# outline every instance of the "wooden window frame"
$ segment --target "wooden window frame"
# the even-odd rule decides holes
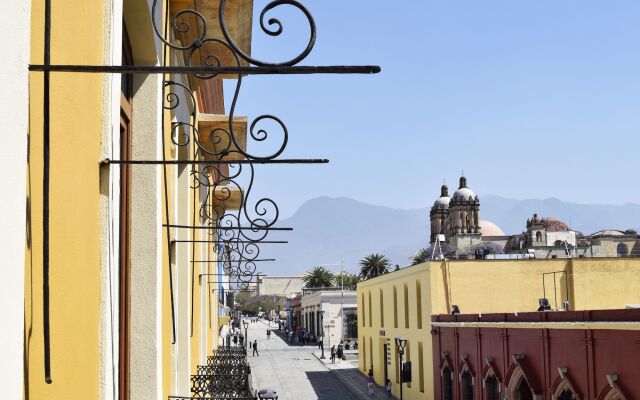
[[[130,299],[131,245],[131,170],[129,164],[121,164],[120,169],[120,204],[119,227],[119,337],[118,399],[123,400],[128,400],[130,396]],[[130,159],[132,154],[131,128],[133,109],[132,105],[133,91],[133,78],[131,74],[122,74],[121,78],[120,105],[120,159],[125,160]],[[123,20],[122,57],[122,65],[133,65],[132,47]],[[127,93],[122,92],[127,89]]]

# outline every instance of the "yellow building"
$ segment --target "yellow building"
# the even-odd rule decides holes
[[[17,86],[23,87],[23,107],[15,106],[18,119],[15,146],[25,145],[28,131],[28,152],[11,165],[24,164],[24,172],[11,201],[24,208],[11,211],[23,220],[26,211],[26,237],[18,235],[16,257],[25,267],[11,283],[24,298],[24,310],[17,308],[19,333],[10,341],[18,346],[8,357],[17,363],[11,367],[21,378],[9,397],[31,399],[153,399],[190,395],[190,376],[220,342],[219,332],[229,318],[220,316],[219,290],[229,287],[229,274],[220,274],[219,236],[210,228],[220,215],[238,208],[242,188],[223,189],[212,169],[223,170],[215,148],[206,155],[196,144],[195,132],[207,133],[226,123],[221,77],[203,81],[177,74],[144,73],[128,74],[27,71],[27,63],[45,66],[45,0],[35,0],[11,10],[22,35],[16,45]],[[165,30],[165,9],[171,17],[184,8],[201,9],[211,36],[222,38],[217,13],[219,1],[207,1],[206,11],[194,0],[95,0],[51,1],[50,63],[55,65],[176,66],[203,64],[165,46],[157,32]],[[233,2],[227,11],[227,27],[244,52],[250,54],[252,1]],[[50,162],[45,163],[45,76],[49,74]],[[247,118],[233,117],[236,140],[230,150],[245,150]],[[170,30],[171,43],[186,43],[194,33]],[[127,164],[117,160],[169,161],[174,163]],[[48,191],[43,185],[45,165],[50,166]],[[44,198],[49,197],[49,218],[44,217]],[[210,161],[206,168],[188,161]],[[44,234],[45,220],[49,225],[48,242]],[[49,255],[48,278],[44,256]],[[203,58],[217,53],[211,49]]]
[[[387,377],[393,382],[393,394],[399,395],[398,355],[396,351],[395,337],[407,338],[404,361],[412,361],[412,383],[403,386],[403,394],[406,399],[432,399],[433,395],[432,315],[451,313],[455,305],[464,314],[536,311],[541,298],[548,298],[553,309],[562,309],[564,301],[568,301],[568,310],[617,309],[640,302],[640,261],[634,259],[604,258],[594,259],[581,258],[575,259],[525,260],[454,260],[432,261],[399,270],[358,284],[359,368],[364,374],[373,369],[375,381],[382,385]]]
[[[312,51],[316,36],[315,22],[305,7],[295,2],[271,1],[258,13],[263,34],[278,37],[283,28],[279,19],[264,17],[272,8],[287,4],[303,14],[309,25],[309,44],[293,59],[268,62],[251,58],[251,36],[253,25],[253,0],[16,0],[3,9],[8,22],[0,27],[7,43],[7,76],[2,77],[9,94],[2,99],[8,154],[0,159],[8,174],[8,193],[1,198],[2,220],[10,226],[2,232],[8,273],[0,281],[6,328],[2,333],[3,376],[19,383],[6,386],[8,397],[32,399],[155,399],[199,393],[192,375],[214,380],[199,367],[222,341],[230,320],[228,293],[234,284],[248,284],[256,275],[259,249],[278,218],[278,207],[270,198],[250,194],[254,181],[254,164],[281,163],[323,163],[327,160],[278,159],[288,143],[288,131],[281,119],[265,113],[253,119],[248,137],[248,119],[235,111],[243,74],[378,73],[379,66],[294,67]],[[248,152],[247,137],[259,145],[280,134],[264,155]],[[246,368],[231,390],[243,396],[251,391]],[[224,80],[230,80],[232,102],[225,107]],[[236,349],[232,353],[240,360],[245,355]],[[280,131],[272,135],[270,124]]]

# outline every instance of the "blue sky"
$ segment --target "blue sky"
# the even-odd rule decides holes
[[[265,113],[275,114],[288,124],[290,139],[284,158],[329,158],[330,165],[257,166],[255,192],[277,200],[284,217],[292,214],[303,201],[320,195],[347,196],[365,202],[399,208],[418,208],[434,201],[444,178],[454,188],[462,168],[476,194],[494,194],[516,199],[555,197],[572,202],[618,204],[640,202],[637,159],[640,137],[640,1],[537,0],[533,1],[450,0],[434,1],[326,0],[305,2],[315,18],[318,29],[317,45],[302,65],[377,64],[383,68],[381,74],[370,76],[255,76],[244,79],[236,113],[253,117]],[[267,60],[283,60],[305,46],[307,29],[300,15],[286,5],[268,15],[281,17],[285,31],[281,38],[272,38],[259,31],[258,14],[265,2],[256,0],[252,55]]]

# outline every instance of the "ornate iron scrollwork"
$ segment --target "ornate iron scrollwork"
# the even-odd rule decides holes
[[[295,57],[287,61],[274,63],[258,60],[243,52],[232,39],[226,26],[225,7],[227,0],[221,0],[219,11],[219,18],[222,32],[227,42],[237,55],[252,64],[258,66],[292,66],[297,64],[308,56],[314,47],[316,38],[316,27],[315,22],[310,12],[300,2],[293,0],[274,0],[267,4],[260,13],[260,26],[263,32],[270,36],[279,36],[283,31],[283,26],[279,19],[273,18],[268,19],[268,25],[275,25],[277,29],[270,29],[265,26],[265,17],[268,12],[282,5],[289,5],[295,7],[303,13],[309,23],[310,31],[310,35],[308,43],[305,49]]]
[[[223,38],[209,37],[206,16],[194,9],[180,10],[170,17],[168,0],[164,0],[165,12],[158,12],[158,0],[153,0],[151,10],[153,30],[163,44],[162,65],[55,65],[51,63],[51,48],[52,0],[44,0],[44,50],[43,65],[29,65],[29,70],[43,72],[43,220],[42,233],[44,374],[46,383],[51,383],[51,348],[50,335],[49,268],[50,138],[50,74],[59,72],[125,74],[187,74],[202,79],[211,79],[220,74],[232,74],[236,81],[229,113],[228,127],[213,130],[208,137],[209,143],[201,143],[196,120],[196,100],[188,87],[175,81],[166,81],[163,90],[163,110],[168,111],[175,110],[180,103],[178,89],[189,96],[189,105],[193,111],[188,121],[179,121],[172,124],[169,134],[172,143],[177,146],[193,145],[193,160],[167,160],[165,153],[165,131],[162,123],[163,160],[109,160],[109,164],[164,165],[165,220],[168,258],[171,259],[171,224],[169,220],[169,202],[166,165],[192,163],[193,189],[204,186],[214,195],[209,195],[200,214],[218,237],[224,237],[225,253],[223,257],[227,269],[241,280],[248,281],[256,271],[255,265],[259,252],[258,244],[263,241],[277,220],[279,213],[276,203],[271,198],[261,198],[251,204],[250,199],[254,172],[252,162],[261,163],[289,160],[276,160],[284,151],[288,142],[288,130],[282,119],[270,114],[260,115],[250,123],[248,137],[253,144],[264,144],[276,136],[272,151],[249,151],[241,146],[232,123],[242,82],[242,74],[286,74],[335,73],[339,74],[364,73],[368,74],[380,72],[378,66],[297,66],[313,49],[316,39],[316,24],[308,9],[296,0],[272,0],[260,12],[260,28],[268,36],[280,36],[285,26],[278,18],[268,18],[268,14],[280,6],[292,6],[303,14],[309,25],[309,39],[304,49],[296,56],[286,61],[272,62],[256,59],[242,50],[229,34],[225,13],[226,0],[220,0],[218,18]],[[249,166],[250,183],[246,191],[241,191],[241,206],[237,213],[229,213],[224,204],[231,192],[222,186],[238,183],[236,176],[218,167],[221,163],[238,168],[234,173],[241,173],[243,162],[229,163],[233,154],[242,156]],[[169,284],[171,295],[171,310],[173,343],[176,339],[172,263],[169,263]],[[169,50],[183,53],[186,66],[169,65],[168,57]],[[194,33],[185,44],[170,41],[170,30],[179,35]],[[195,154],[218,160],[198,170]],[[222,58],[211,48],[216,48],[231,55],[232,65],[223,65]],[[264,128],[264,123],[272,123],[281,132],[280,137]],[[164,27],[159,26],[158,15],[165,15]],[[194,66],[196,57],[200,57],[199,66]],[[216,201],[209,196],[224,196]],[[250,67],[240,66],[242,62],[250,63]],[[217,148],[224,141],[228,145]],[[296,160],[306,162],[323,160]],[[195,229],[195,220],[190,228]],[[233,233],[225,236],[227,230]]]

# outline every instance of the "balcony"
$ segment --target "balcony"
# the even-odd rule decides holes
[[[169,400],[221,399],[256,400],[257,396],[251,385],[251,370],[246,358],[246,348],[242,347],[225,347],[221,346],[214,350],[212,356],[207,357],[207,365],[199,365],[197,368],[197,374],[191,376],[191,397],[179,396],[169,396]]]

